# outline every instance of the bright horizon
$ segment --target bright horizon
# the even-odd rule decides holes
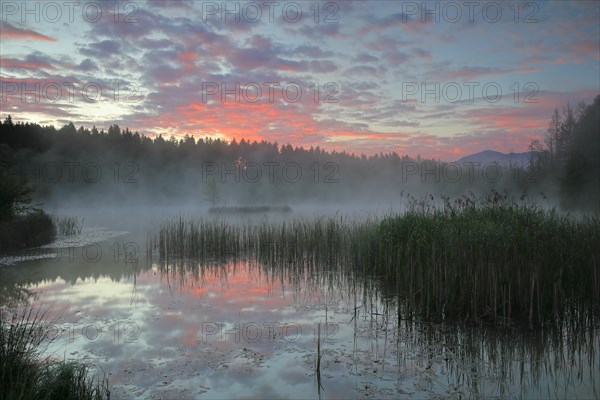
[[[228,2],[229,13],[224,13],[221,2],[164,1],[102,2],[1,2],[0,119],[12,114],[14,120],[61,126],[71,121],[77,126],[105,128],[112,124],[148,135],[210,137],[231,140],[260,140],[367,155],[392,152],[449,161],[481,151],[524,152],[533,139],[543,139],[553,110],[569,102],[575,107],[581,100],[589,104],[600,91],[600,7],[597,1],[521,2],[519,8],[512,2],[424,2],[405,2],[365,1],[310,2]],[[221,99],[221,88],[230,91]],[[299,88],[303,96],[295,101]]]

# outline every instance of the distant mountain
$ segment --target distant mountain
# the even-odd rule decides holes
[[[456,161],[458,163],[468,162],[479,163],[482,165],[495,162],[501,165],[513,165],[517,164],[522,167],[526,167],[530,164],[532,157],[536,157],[540,152],[535,152],[509,153],[507,154],[491,150],[486,150],[481,152],[469,155],[461,158]]]

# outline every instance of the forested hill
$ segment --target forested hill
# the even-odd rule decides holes
[[[153,138],[112,125],[107,130],[77,128],[71,123],[58,129],[52,126],[15,122],[16,118],[8,117],[0,126],[0,156],[4,164],[14,166],[17,173],[23,175],[38,188],[37,195],[42,200],[59,193],[64,197],[100,193],[105,197],[114,193],[123,203],[130,199],[138,201],[150,191],[152,195],[145,200],[156,203],[179,194],[182,201],[206,202],[202,187],[211,183],[216,184],[221,194],[219,203],[231,205],[286,202],[292,199],[341,199],[348,195],[355,198],[370,185],[385,188],[388,195],[397,195],[408,182],[396,179],[402,163],[415,164],[417,169],[423,163],[434,164],[433,160],[414,159],[394,153],[380,154],[368,157],[340,152],[327,152],[317,147],[308,149],[266,142],[233,141],[229,142],[218,139],[197,139],[187,135],[179,141],[172,136],[168,141],[161,136]]]

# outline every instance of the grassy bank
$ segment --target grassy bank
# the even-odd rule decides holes
[[[78,217],[63,217],[59,218],[50,216],[40,209],[26,214],[16,216],[10,220],[0,221],[0,254],[17,250],[41,246],[50,243],[55,240],[57,235],[64,237],[77,235],[81,234],[83,222],[84,220],[79,221]]]
[[[0,399],[21,400],[88,400],[109,399],[108,380],[93,377],[90,368],[83,363],[54,361],[42,358],[41,353],[44,345],[51,339],[47,336],[50,331],[43,319],[43,314],[29,310],[17,316],[11,316],[0,309]]]
[[[7,251],[16,250],[31,247],[35,247],[49,243],[55,239],[56,233],[56,227],[53,222],[51,217],[43,211],[39,210],[35,210],[22,215],[18,215],[10,219],[6,220],[0,221],[0,249]]]
[[[592,216],[577,220],[529,203],[512,201],[495,193],[487,199],[464,197],[453,202],[444,197],[444,207],[436,207],[424,202],[413,202],[405,213],[360,221],[343,217],[312,219],[295,219],[279,223],[232,224],[224,220],[199,220],[182,217],[163,223],[158,232],[149,239],[149,250],[159,253],[160,259],[166,261],[184,258],[203,260],[250,257],[272,268],[312,268],[316,266],[349,276],[368,278],[377,281],[385,294],[396,297],[408,313],[422,318],[501,323],[517,322],[535,325],[567,319],[598,318],[600,299],[600,218]]]

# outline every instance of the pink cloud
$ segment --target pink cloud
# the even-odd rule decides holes
[[[194,70],[194,64],[197,58],[198,58],[198,54],[196,52],[192,51],[185,51],[178,54],[178,60],[182,62],[184,67],[185,72],[189,72]]]
[[[6,59],[2,59],[2,68],[13,68],[32,69],[36,70],[43,69],[55,69],[53,66],[46,62],[39,60],[28,60]]]
[[[29,29],[25,29],[17,28],[7,23],[2,23],[2,39],[10,39],[21,40],[28,39],[45,41],[52,42],[56,41],[56,39],[41,34]]]

